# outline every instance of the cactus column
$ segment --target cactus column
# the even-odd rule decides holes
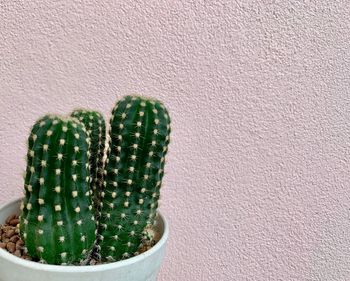
[[[93,198],[96,211],[96,215],[98,213],[100,204],[100,194],[102,191],[103,184],[104,162],[104,155],[106,136],[106,130],[105,121],[102,115],[96,111],[82,110],[76,110],[70,115],[76,118],[85,125],[88,134],[91,141],[90,150],[90,173],[92,180],[91,186],[93,191]]]
[[[30,256],[44,263],[55,264],[72,264],[86,259],[93,246],[96,237],[95,230],[95,222],[89,185],[90,180],[89,161],[89,142],[84,125],[73,119],[67,119],[56,116],[45,116],[34,125],[28,141],[29,148],[25,181],[25,197],[21,205],[20,226],[20,232]]]
[[[117,103],[112,113],[110,139],[106,167],[106,175],[104,185],[102,215],[100,219],[99,231],[101,240],[100,247],[102,257],[110,261],[114,261],[135,255],[142,241],[143,233],[146,227],[154,223],[157,210],[161,184],[164,172],[165,155],[169,144],[170,122],[168,113],[164,106],[158,101],[136,96],[127,96]]]

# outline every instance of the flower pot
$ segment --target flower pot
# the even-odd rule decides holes
[[[42,264],[22,259],[15,256],[0,248],[0,281],[57,281],[76,281],[80,280],[85,281],[155,281],[165,254],[165,248],[168,235],[168,226],[164,217],[160,213],[157,220],[157,229],[161,235],[160,241],[149,250],[137,256],[121,261],[106,264],[90,266],[62,266]],[[8,216],[19,213],[19,208],[21,199],[17,199],[7,204],[0,208],[0,224],[3,224]]]

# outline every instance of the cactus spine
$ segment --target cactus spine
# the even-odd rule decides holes
[[[127,96],[117,103],[112,112],[110,139],[107,158],[103,196],[103,203],[99,227],[101,256],[110,261],[114,261],[135,255],[141,243],[145,228],[152,225],[155,221],[161,184],[164,173],[165,155],[169,144],[170,122],[168,113],[164,106],[158,101],[135,96]]]
[[[93,193],[93,199],[95,207],[96,213],[97,214],[99,210],[100,202],[100,194],[102,190],[103,186],[104,166],[104,155],[106,136],[106,130],[105,121],[102,115],[96,111],[82,110],[76,110],[70,115],[75,118],[76,118],[85,125],[88,134],[91,141],[90,150],[90,173],[92,180],[91,186]]]
[[[48,115],[39,120],[34,126],[28,141],[27,169],[25,179],[25,196],[21,206],[20,233],[30,256],[44,263],[55,264],[70,264],[82,261],[87,257],[93,246],[96,236],[95,232],[96,228],[91,202],[89,159],[89,142],[84,126],[76,119],[53,116]]]

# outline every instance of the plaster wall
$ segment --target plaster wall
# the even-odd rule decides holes
[[[39,116],[48,112],[64,114],[80,106],[98,109],[108,118],[116,99],[133,92],[161,98],[170,110],[173,131],[160,208],[170,221],[171,233],[167,256],[159,280],[198,281],[215,280],[230,281],[296,280],[341,281],[350,280],[350,90],[350,8],[349,1],[276,0],[156,1],[128,1],[0,0],[0,204],[19,196],[22,188],[22,172],[25,167],[26,140],[30,127]]]

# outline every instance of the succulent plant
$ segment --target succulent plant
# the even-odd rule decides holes
[[[32,129],[28,142],[27,166],[25,180],[25,196],[21,205],[20,226],[20,234],[25,243],[29,255],[34,258],[44,263],[55,264],[70,264],[80,262],[87,258],[94,244],[96,237],[96,228],[91,197],[89,159],[89,139],[84,126],[76,119],[47,115],[36,122]]]
[[[94,111],[76,110],[67,118],[51,115],[47,115],[37,121],[33,127],[28,142],[27,168],[25,178],[25,196],[21,205],[20,226],[20,234],[25,243],[28,253],[31,257],[44,263],[65,265],[86,262],[98,248],[99,254],[104,260],[115,261],[136,255],[143,241],[150,239],[153,224],[155,224],[161,185],[164,173],[165,157],[168,149],[170,129],[170,120],[167,110],[160,101],[137,96],[127,96],[118,102],[112,112],[110,138],[107,158],[104,164],[104,152],[106,135],[105,122],[101,114]]]
[[[160,101],[134,96],[127,96],[118,102],[112,112],[110,138],[105,170],[104,190],[101,195],[103,202],[99,227],[100,243],[100,253],[103,258],[110,261],[114,261],[130,257],[138,253],[138,249],[145,235],[145,229],[153,225],[155,221],[162,180],[164,173],[165,156],[168,148],[170,129],[170,120],[167,110]]]
[[[104,155],[106,136],[106,128],[105,121],[102,115],[98,112],[89,110],[77,109],[72,112],[71,116],[77,119],[84,124],[88,134],[91,141],[90,150],[90,173],[92,180],[91,187],[93,191],[93,198],[96,214],[98,213],[100,204],[100,194],[102,190],[103,186],[104,166]]]

